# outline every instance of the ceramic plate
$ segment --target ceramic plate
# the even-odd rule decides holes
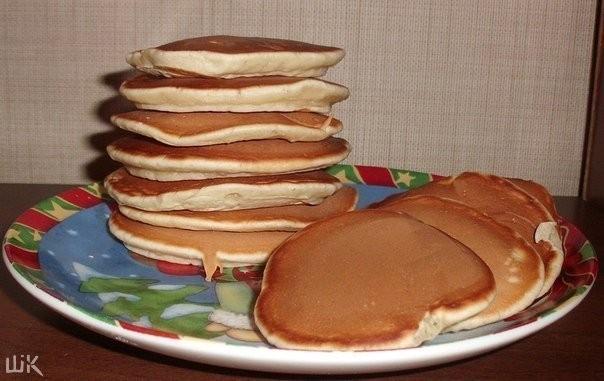
[[[4,260],[14,278],[37,299],[73,321],[102,334],[138,347],[185,359],[221,366],[256,370],[295,373],[359,373],[408,369],[452,361],[492,350],[542,329],[568,313],[585,297],[596,277],[598,266],[593,248],[580,231],[568,222],[561,220],[566,255],[563,271],[550,292],[523,312],[502,321],[464,332],[443,334],[418,348],[381,351],[351,352],[319,352],[276,349],[256,340],[256,335],[249,328],[248,311],[259,286],[263,268],[250,266],[230,269],[215,275],[212,282],[204,282],[201,268],[144,259],[128,252],[124,246],[109,234],[106,225],[113,203],[105,199],[98,183],[87,186],[75,188],[41,202],[21,215],[10,227],[3,241]],[[360,208],[394,193],[422,185],[432,180],[432,175],[404,170],[344,165],[337,165],[328,170],[344,182],[353,184],[360,192]]]

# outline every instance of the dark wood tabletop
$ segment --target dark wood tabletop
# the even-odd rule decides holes
[[[35,300],[12,279],[5,267],[0,268],[0,361],[4,364],[4,358],[22,355],[39,356],[36,364],[47,379],[65,380],[74,379],[99,379],[110,380],[133,379],[217,380],[248,379],[307,379],[311,376],[262,373],[215,367],[181,360],[139,349],[97,334],[64,318]],[[480,356],[452,363],[416,370],[381,374],[359,375],[358,378],[408,379],[571,379],[575,380],[604,379],[604,287],[600,277],[586,299],[568,315],[539,332],[508,346]],[[23,211],[37,202],[70,187],[66,185],[28,185],[0,184],[0,231],[5,232],[12,221]],[[573,197],[558,197],[557,202],[560,213],[580,228],[594,245],[597,253],[604,253],[604,210]],[[25,374],[10,374],[13,379],[29,379]],[[4,366],[0,371],[0,380],[6,377]],[[353,376],[335,377],[347,380]],[[40,378],[30,374],[29,378]]]

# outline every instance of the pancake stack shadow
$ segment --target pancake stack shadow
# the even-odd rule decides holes
[[[120,93],[135,104],[138,110],[114,115],[110,120],[118,127],[133,133],[110,144],[107,148],[109,155],[124,166],[105,177],[105,188],[120,206],[109,219],[109,230],[132,252],[147,257],[174,263],[204,266],[206,281],[220,273],[223,268],[263,264],[274,249],[296,231],[315,221],[354,209],[358,198],[354,188],[344,187],[336,178],[321,170],[345,159],[350,150],[348,141],[331,136],[342,130],[342,122],[328,115],[332,105],[348,97],[348,88],[315,78],[344,58],[342,49],[284,40],[214,36],[189,39],[131,53],[126,61],[143,73],[121,84]]]

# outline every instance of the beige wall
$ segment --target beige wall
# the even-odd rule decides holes
[[[129,107],[117,98],[114,87],[128,67],[123,58],[128,51],[191,36],[210,34],[229,34],[273,36],[341,46],[347,50],[347,57],[326,78],[350,86],[352,97],[335,108],[334,114],[345,122],[344,137],[351,141],[354,151],[347,162],[429,171],[444,174],[473,169],[536,179],[548,185],[556,194],[575,195],[578,189],[587,104],[595,1],[509,0],[489,1],[219,1],[64,1],[59,2],[3,0],[1,4],[1,41],[0,65],[2,137],[0,141],[0,182],[86,182],[107,172],[110,162],[101,156],[103,145],[116,136],[106,122],[108,114]]]

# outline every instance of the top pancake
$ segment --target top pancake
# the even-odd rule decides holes
[[[279,113],[260,112],[256,113],[233,113],[225,112],[203,113],[172,113],[140,110],[113,115],[111,120],[117,126],[123,129],[147,136],[166,144],[176,146],[201,146],[228,143],[240,141],[270,139],[283,139],[291,142],[302,141],[320,141],[343,130],[340,120],[321,114],[301,112]]]
[[[528,307],[537,296],[543,286],[544,266],[537,252],[525,240],[512,230],[498,223],[486,215],[460,202],[431,196],[411,196],[399,198],[380,209],[406,213],[444,232],[468,247],[484,260],[493,273],[497,291],[495,299],[486,309],[468,319],[447,328],[448,331],[470,329],[506,318]]]
[[[222,36],[206,36],[176,41],[154,48],[150,48],[132,52],[127,57],[127,62],[135,68],[156,75],[162,75],[167,77],[184,76],[202,76],[228,78],[252,76],[280,75],[302,77],[313,77],[323,75],[329,67],[338,63],[344,56],[344,50],[337,48],[290,40],[250,37]]]
[[[273,345],[284,348],[311,350],[360,350],[391,349],[415,346],[436,336],[443,328],[476,314],[487,306],[494,296],[495,288],[492,273],[481,259],[465,246],[438,230],[406,215],[387,211],[366,210],[346,213],[311,225],[295,234],[273,252],[265,269],[261,292],[256,302],[254,315],[256,323],[264,337]]]
[[[120,93],[135,104],[137,108],[175,112],[195,112],[200,111],[223,112],[307,111],[323,113],[329,113],[332,105],[345,99],[350,95],[347,87],[313,78],[299,78],[276,76],[225,79],[209,78],[159,78],[148,75],[140,75],[122,83]]]
[[[384,201],[379,205],[385,205],[394,201],[399,197],[422,195],[428,195],[452,199],[466,204],[486,214],[501,224],[510,228],[515,231],[534,247],[539,254],[545,266],[545,274],[544,285],[539,295],[542,295],[550,289],[561,270],[564,256],[554,219],[544,206],[538,200],[507,180],[498,176],[466,172],[455,177],[447,178],[427,184],[421,187],[409,191],[402,195],[394,195]],[[540,226],[548,231],[539,236],[544,237],[558,237],[558,239],[546,240],[536,239],[537,230]]]

